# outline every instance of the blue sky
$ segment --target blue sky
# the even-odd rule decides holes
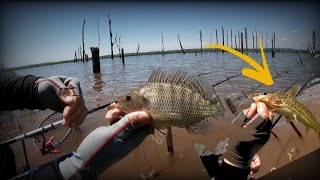
[[[23,65],[72,59],[75,51],[81,44],[81,31],[83,19],[86,18],[85,33],[85,50],[91,57],[90,47],[98,46],[97,23],[98,17],[100,24],[100,55],[110,55],[110,46],[107,14],[110,14],[112,21],[112,29],[114,36],[117,32],[121,37],[121,44],[126,52],[135,52],[139,42],[141,52],[161,50],[161,32],[163,32],[165,48],[167,50],[180,49],[177,35],[179,34],[184,48],[200,48],[199,30],[202,30],[204,44],[209,44],[213,32],[212,42],[216,43],[215,30],[218,29],[219,37],[221,43],[221,27],[224,26],[225,32],[231,32],[244,31],[244,27],[248,27],[249,41],[249,47],[252,47],[252,31],[256,28],[259,36],[263,32],[263,38],[265,42],[265,33],[269,33],[268,46],[272,45],[270,37],[272,32],[276,32],[277,47],[283,47],[301,49],[305,49],[312,39],[312,31],[315,27],[319,39],[320,33],[320,27],[317,21],[317,9],[314,4],[302,3],[275,3],[265,2],[261,3],[245,2],[240,3],[232,2],[225,3],[213,2],[162,2],[141,2],[103,3],[99,2],[59,3],[39,3],[35,2],[21,3],[9,3],[4,7],[3,16],[4,23],[3,32],[4,37],[3,42],[4,59],[1,63],[8,67],[14,67]]]

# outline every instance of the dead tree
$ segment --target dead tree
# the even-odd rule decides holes
[[[226,37],[226,44],[228,47],[228,30],[227,28]]]
[[[138,57],[138,53],[140,49],[140,46],[137,42],[137,47],[136,54]]]
[[[235,42],[235,46],[236,50],[238,50],[237,46],[236,35],[235,33],[235,39],[234,37]]]
[[[162,53],[163,55],[165,50],[164,47],[163,34],[161,31],[162,44]]]
[[[238,31],[238,35],[239,41],[238,39],[239,43],[239,49],[241,47],[240,34],[239,29]]]
[[[256,44],[255,48],[256,46],[255,51],[255,53],[257,49],[258,51],[258,45],[257,32],[256,27],[255,30],[255,34]]]
[[[255,38],[254,35],[254,31],[252,31],[253,43],[252,42],[253,47],[252,51],[255,52],[255,40],[254,42]]]
[[[313,30],[313,51],[315,51],[316,45],[316,37],[315,30]]]
[[[223,46],[224,44],[224,30],[222,25],[222,36]],[[222,53],[224,53],[224,50],[222,50]]]
[[[246,42],[246,51],[248,55],[248,35],[247,28],[244,28],[244,38]]]
[[[115,42],[116,41],[113,41],[112,35],[111,24],[112,22],[108,13],[109,25],[110,38],[111,52],[111,59],[115,58],[114,57],[113,50],[113,46]]]
[[[121,35],[120,37],[119,35],[117,39],[117,33],[116,32],[115,41],[116,45],[119,51],[119,58],[121,58]]]
[[[98,48],[100,48],[100,37],[99,24],[99,17],[97,21],[98,37]]]
[[[218,30],[216,28],[216,44],[218,44]],[[216,53],[218,53],[218,50],[216,50]]]
[[[125,65],[124,55],[124,51],[122,47],[121,51],[122,53],[121,58],[122,56],[122,64]]]
[[[232,34],[232,28],[231,31],[231,48],[233,48],[232,39],[233,35]]]
[[[241,52],[243,55],[243,33],[241,31]]]
[[[82,28],[82,47],[83,45],[82,53],[83,63],[85,59],[85,53],[84,40],[84,33],[85,19],[84,20]]]
[[[75,50],[74,60],[74,64],[77,60],[77,55]]]
[[[201,45],[200,50],[202,55],[202,33],[200,29],[200,41]]]
[[[84,61],[83,59],[83,55],[82,52],[83,54],[82,50],[82,46],[80,44],[80,58],[81,60],[79,61],[83,62]]]
[[[275,55],[275,33],[273,33],[272,42],[272,57],[276,56]]]
[[[178,33],[178,38],[183,55],[184,53],[185,55],[185,52],[182,45],[179,35]]]

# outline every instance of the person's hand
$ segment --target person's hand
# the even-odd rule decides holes
[[[259,156],[256,154],[252,160],[251,162],[250,169],[251,167],[250,171],[250,175],[251,175],[258,172],[261,166],[261,162]]]
[[[135,128],[138,128],[144,125],[150,124],[151,120],[151,118],[148,113],[147,113],[144,111],[135,111],[137,112],[133,112],[126,115],[129,119],[133,126],[134,124]],[[120,110],[115,108],[116,109],[109,110],[106,115],[105,118],[105,119],[109,121],[113,121],[119,118],[120,117],[125,115],[125,113],[121,111]]]
[[[231,129],[233,137],[229,139],[234,142],[232,142],[225,155],[224,161],[231,165],[244,169],[249,169],[251,161],[255,154],[266,144],[270,137],[272,126],[273,113],[267,109],[266,104],[260,102],[256,104],[252,103],[250,108],[244,110],[237,118],[238,121],[236,121]]]
[[[43,107],[51,109],[51,110],[63,113],[63,118],[62,125],[65,126],[74,127],[82,124],[87,114],[87,109],[83,98],[81,89],[80,84],[78,80],[74,78],[62,76],[54,76],[47,78],[41,78],[36,81],[34,87],[35,87],[38,100]]]

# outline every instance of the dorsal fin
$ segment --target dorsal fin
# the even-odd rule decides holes
[[[295,84],[290,90],[289,92],[288,90],[288,94],[294,97],[297,95],[301,87],[300,84]]]
[[[159,69],[153,71],[148,81],[150,83],[167,83],[182,86],[200,94],[205,100],[214,100],[213,94],[208,83],[205,82],[203,78],[194,75],[190,75],[184,72],[180,71],[175,71],[171,73],[169,72],[163,71],[163,70],[159,68]]]

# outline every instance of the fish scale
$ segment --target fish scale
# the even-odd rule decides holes
[[[186,127],[189,133],[203,134],[207,133],[213,119],[224,115],[224,108],[219,99],[219,97],[215,96],[209,84],[203,79],[197,76],[188,74],[180,71],[168,72],[159,69],[152,72],[148,82],[140,87],[132,91],[126,96],[119,97],[116,107],[126,113],[128,113],[139,110],[146,111],[152,118],[152,126],[160,131],[163,128],[174,126],[179,127]]]

